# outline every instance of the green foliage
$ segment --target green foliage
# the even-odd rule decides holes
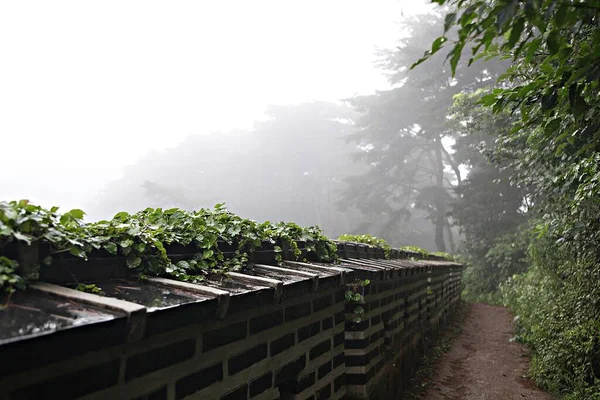
[[[24,288],[24,281],[22,277],[17,274],[18,264],[17,262],[6,257],[0,255],[0,293],[3,292],[10,294],[14,292],[15,290]]]
[[[599,343],[600,253],[600,201],[600,103],[597,98],[600,85],[600,1],[514,0],[483,1],[477,0],[436,0],[435,3],[454,7],[446,18],[444,38],[456,31],[456,41],[435,40],[418,64],[452,43],[448,57],[454,73],[465,49],[471,47],[470,61],[492,58],[510,60],[513,64],[500,79],[496,88],[480,98],[479,103],[485,113],[505,118],[507,128],[488,132],[496,135],[492,158],[506,168],[511,183],[526,189],[528,213],[536,217],[528,262],[529,272],[512,277],[503,287],[504,300],[517,313],[521,339],[533,348],[532,374],[541,385],[570,399],[600,399],[600,347]],[[511,240],[484,236],[486,243],[471,248],[487,252],[483,262],[499,266],[497,278],[502,278],[518,264],[525,264],[520,245],[510,249]]]
[[[364,304],[364,287],[370,284],[370,282],[368,279],[362,280],[357,279],[356,281],[347,285],[348,289],[345,294],[345,298],[346,302],[350,304],[355,304],[352,312],[346,314],[346,320],[356,323],[360,323],[364,314],[364,309],[361,304]]]
[[[518,339],[532,347],[534,351],[531,371],[532,375],[541,386],[555,393],[567,394],[566,399],[600,399],[600,308],[598,304],[600,297],[600,267],[594,258],[577,259],[577,254],[564,247],[557,247],[552,239],[542,238],[534,243],[530,251],[531,267],[527,273],[513,276],[502,288],[505,303],[515,312],[518,329]]]
[[[105,295],[105,292],[95,284],[79,284],[76,286],[76,290],[84,292],[89,293],[100,295]]]
[[[478,252],[466,252],[462,257],[467,260],[467,266],[463,274],[463,284],[465,288],[462,293],[466,301],[481,302],[499,305],[502,301],[499,289],[501,284],[514,275],[520,273],[525,272],[528,266],[527,253],[531,238],[531,234],[526,224],[513,232],[498,235],[482,257]]]
[[[56,207],[49,210],[21,201],[0,204],[0,283],[3,290],[11,292],[16,288],[21,288],[27,279],[19,274],[16,261],[5,256],[3,250],[16,243],[27,245],[40,243],[47,247],[48,254],[43,261],[48,265],[66,252],[86,260],[93,252],[103,252],[111,255],[124,257],[128,266],[135,275],[166,276],[183,281],[196,282],[203,280],[209,273],[223,273],[240,270],[247,266],[251,254],[265,242],[274,245],[278,260],[281,260],[282,246],[290,249],[292,257],[298,258],[302,252],[297,243],[303,242],[308,255],[324,262],[337,261],[337,246],[317,227],[304,228],[292,223],[260,223],[242,218],[230,212],[220,204],[212,210],[206,209],[190,212],[178,209],[167,210],[148,208],[135,214],[120,212],[111,220],[84,224],[82,220],[84,213],[80,210],[73,210],[64,214],[59,214]],[[168,245],[184,245],[193,251],[188,258],[174,263],[167,255]],[[226,258],[218,243],[224,243],[232,247],[234,253]]]
[[[398,249],[403,250],[404,250],[417,253],[421,255],[422,256],[426,256],[430,254],[428,251],[422,248],[415,246],[403,246]]]
[[[368,245],[380,248],[384,250],[385,255],[386,259],[390,257],[391,247],[385,239],[378,238],[368,234],[358,235],[344,234],[339,237],[339,240],[351,242],[368,244]]]

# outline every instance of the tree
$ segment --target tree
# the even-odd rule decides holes
[[[508,58],[514,62],[502,79],[499,87],[482,99],[482,103],[498,112],[508,108],[520,118],[510,132],[500,136],[501,152],[512,161],[519,175],[514,177],[530,187],[536,195],[532,200],[544,209],[545,219],[557,237],[588,249],[597,248],[600,241],[600,228],[595,224],[573,224],[573,216],[580,221],[588,220],[600,210],[597,200],[600,190],[597,180],[600,173],[600,106],[597,94],[600,76],[600,34],[599,21],[600,1],[506,0],[495,2],[494,7],[488,2],[472,0],[437,0],[437,4],[450,4],[457,9],[446,16],[446,32],[458,29],[458,39],[449,52],[453,71],[457,72],[463,49],[467,46],[473,47],[473,60],[480,58]],[[444,35],[433,41],[431,49],[422,60],[434,57],[447,43]],[[565,217],[564,208],[571,209],[570,217]],[[526,142],[527,146],[515,146],[515,142]],[[586,242],[577,240],[586,236]]]
[[[258,220],[293,221],[305,226],[319,224],[330,236],[336,237],[350,229],[349,221],[362,218],[357,213],[343,214],[334,209],[346,176],[363,169],[349,158],[352,147],[343,140],[354,129],[349,122],[354,118],[354,111],[345,105],[323,102],[312,102],[301,104],[269,107],[263,120],[255,123],[254,129],[190,136],[180,144],[165,150],[151,152],[126,170],[123,178],[108,185],[89,208],[92,215],[103,218],[123,209],[134,211],[147,207],[177,207],[190,210],[225,202],[230,210],[245,217]]]
[[[457,133],[447,124],[447,113],[455,94],[474,90],[483,85],[503,67],[500,63],[478,63],[476,68],[459,68],[453,79],[449,68],[440,56],[422,68],[409,71],[409,67],[444,27],[441,12],[412,18],[406,20],[406,36],[401,40],[397,49],[382,53],[381,67],[387,72],[392,89],[350,99],[349,103],[363,114],[356,124],[358,131],[352,138],[361,150],[355,157],[369,167],[365,174],[350,178],[341,207],[355,207],[375,220],[381,220],[377,234],[395,240],[393,233],[402,230],[409,218],[426,218],[433,222],[435,245],[439,251],[446,251],[448,242],[454,251],[452,231],[448,213],[454,187],[462,181],[461,169],[451,153],[450,146]]]
[[[508,163],[496,159],[492,156],[496,148],[495,138],[503,131],[509,131],[516,117],[508,112],[495,114],[488,108],[477,104],[478,100],[490,90],[481,90],[470,94],[457,95],[451,110],[451,120],[454,128],[458,134],[454,148],[454,159],[459,163],[468,167],[468,175],[455,189],[456,196],[451,205],[451,216],[466,238],[460,252],[469,265],[464,277],[467,288],[466,297],[475,300],[497,300],[500,285],[514,274],[523,272],[527,269],[526,258],[529,235],[527,231],[528,192],[526,187],[521,187],[510,181],[515,172]]]
[[[450,51],[450,63],[455,70],[466,46],[473,46],[472,58],[502,58],[512,60],[512,65],[490,94],[482,98],[480,104],[498,114],[512,112],[516,120],[508,131],[499,130],[494,156],[505,161],[514,170],[511,180],[529,188],[529,198],[535,220],[533,239],[528,250],[529,271],[513,278],[503,288],[505,301],[518,316],[518,337],[535,349],[531,372],[540,385],[569,399],[600,399],[600,289],[600,167],[600,102],[597,97],[600,83],[600,0],[500,0],[492,2],[476,0],[436,0],[437,4],[450,4],[455,8],[446,15],[446,31],[458,30],[458,37]],[[445,46],[446,38],[437,38],[420,62],[427,60]]]

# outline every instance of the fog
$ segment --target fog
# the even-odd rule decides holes
[[[303,225],[320,224],[332,237],[344,233],[388,234],[391,242],[434,248],[431,222],[418,198],[392,199],[405,207],[379,204],[375,214],[367,193],[352,200],[348,194],[369,186],[349,183],[355,176],[368,174],[380,161],[367,159],[380,149],[373,140],[351,138],[366,124],[359,122],[366,110],[360,99],[402,86],[388,66],[381,69],[379,48],[397,50],[398,41],[407,36],[406,19],[430,11],[429,2],[412,0],[342,1],[205,1],[1,2],[0,7],[0,124],[3,170],[0,179],[0,200],[27,199],[45,206],[58,205],[63,209],[83,208],[91,219],[109,218],[119,210],[135,211],[148,206],[198,208],[224,202],[233,211],[257,220],[292,220]],[[448,183],[457,181],[449,164],[443,166]],[[408,63],[416,61],[428,44],[428,36]],[[449,88],[448,71],[439,72]],[[414,154],[402,162],[410,164],[417,158]],[[421,129],[418,121],[404,124]],[[448,148],[454,141],[444,136]],[[392,220],[385,212],[397,213]],[[441,27],[431,24],[439,35]]]

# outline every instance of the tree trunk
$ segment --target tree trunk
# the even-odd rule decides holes
[[[456,247],[451,228],[450,223],[447,222],[445,226],[446,227],[446,231],[448,236],[448,240],[451,254],[454,254],[456,251]]]
[[[435,225],[435,241],[438,251],[445,252],[446,248],[444,237],[444,229],[447,224],[446,215],[446,207],[445,200],[443,196],[445,192],[444,183],[444,166],[442,148],[441,137],[438,138],[435,145],[436,170],[435,172],[436,184],[438,191],[435,202],[436,206]]]

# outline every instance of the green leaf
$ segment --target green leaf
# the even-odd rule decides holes
[[[504,32],[504,28],[505,24],[513,18],[519,0],[512,0],[507,4],[498,12],[496,20],[496,29],[501,32]]]
[[[74,246],[73,246],[69,248],[70,253],[78,257],[82,258],[86,258],[86,256],[85,252],[81,248]]]
[[[565,4],[561,4],[558,8],[554,16],[555,21],[557,26],[561,27],[565,24],[567,17],[567,13],[569,9],[569,5]]]
[[[117,246],[115,243],[109,242],[104,247],[104,249],[108,252],[113,255],[116,255],[118,250]]]
[[[457,15],[455,12],[451,12],[453,13],[450,13],[445,16],[444,27],[444,31],[447,32],[452,26],[456,21]]]
[[[78,220],[80,220],[84,218],[85,212],[80,209],[73,209],[69,211],[69,214],[74,218]]]
[[[31,244],[32,238],[29,236],[17,231],[13,231],[12,233],[15,238],[15,239],[26,242],[27,244]]]
[[[519,40],[523,31],[525,23],[525,19],[521,18],[517,20],[517,21],[513,26],[511,30],[510,36],[508,42],[508,48],[512,49]]]
[[[142,262],[141,258],[136,255],[133,253],[132,253],[128,255],[126,259],[127,265],[130,268],[134,268],[138,267],[141,263]]]
[[[53,257],[52,256],[48,256],[43,259],[43,264],[47,265],[51,265],[53,260]]]
[[[134,247],[138,253],[142,253],[144,252],[146,248],[146,244],[144,243],[137,243]]]
[[[204,250],[202,256],[203,259],[207,259],[212,257],[214,253],[214,251],[210,249],[206,249],[208,250]]]
[[[120,245],[121,247],[126,248],[131,247],[134,243],[135,242],[131,239],[126,239],[122,241],[121,240]]]
[[[559,39],[558,35],[558,31],[554,30],[552,30],[548,35],[546,42],[547,42],[548,48],[551,54],[556,54],[559,50],[559,45],[558,43]]]
[[[442,44],[446,42],[447,40],[444,36],[436,38],[432,45],[431,54],[434,54],[441,48]]]

